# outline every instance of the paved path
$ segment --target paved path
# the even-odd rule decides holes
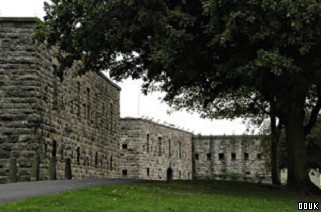
[[[63,192],[68,190],[72,190],[96,185],[104,185],[121,184],[130,183],[147,182],[151,182],[147,180],[131,179],[114,179],[110,178],[108,179],[92,179],[70,180],[64,180],[46,181],[26,182],[6,184],[0,184],[0,203],[10,202],[24,199],[28,197],[37,196],[45,194],[54,194]]]

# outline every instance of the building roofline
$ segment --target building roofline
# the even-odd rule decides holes
[[[193,138],[197,138],[202,140],[203,139],[209,139],[226,138],[261,138],[265,135],[193,135]]]
[[[13,22],[22,23],[35,23],[39,20],[40,20],[39,18],[35,17],[0,17],[0,22],[11,22],[15,23]]]
[[[115,83],[110,80],[107,76],[102,73],[102,71],[97,71],[96,73],[110,84],[114,87],[120,91],[121,91],[121,87],[119,86]]]
[[[186,133],[187,133],[193,136],[194,134],[191,132],[186,131],[184,130],[169,126],[167,126],[163,124],[158,123],[151,120],[141,118],[127,117],[123,117],[125,118],[121,118],[121,122],[122,120],[127,121],[142,121],[156,125],[164,127],[170,129],[180,131]]]

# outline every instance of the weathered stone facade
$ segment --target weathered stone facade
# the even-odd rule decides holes
[[[143,119],[127,118],[123,118],[121,122],[122,137],[120,143],[120,148],[122,149],[120,166],[124,177],[161,180],[166,180],[167,178],[176,179],[192,179],[192,134],[188,132],[155,123],[151,121]]]
[[[42,46],[34,45],[31,41],[32,32],[35,26],[35,18],[0,18],[0,24],[0,132],[0,184],[13,180],[8,178],[15,175],[17,181],[27,181],[32,179],[32,170],[37,170],[36,179],[64,178],[65,161],[68,157],[71,161],[72,174],[74,178],[103,177],[115,177],[120,176],[120,171],[116,164],[119,157],[118,147],[120,138],[119,104],[119,87],[106,78],[103,74],[90,72],[78,78],[72,71],[68,71],[63,82],[53,75],[54,60],[51,51]],[[49,170],[56,172],[50,177]]]
[[[143,119],[131,118],[120,119],[119,93],[121,89],[100,73],[89,72],[81,77],[76,73],[79,63],[75,62],[74,67],[67,71],[63,81],[54,76],[54,66],[58,64],[54,57],[54,50],[30,42],[36,19],[30,18],[0,18],[0,183],[35,180],[72,178],[113,177],[136,178],[162,180],[171,179],[233,179],[266,182],[269,176],[269,169],[266,163],[267,159],[263,152],[260,138],[255,136],[195,136],[191,133]]]
[[[194,179],[211,179],[242,180],[256,182],[262,182],[266,183],[270,181],[270,167],[267,162],[268,160],[263,147],[268,145],[261,136],[248,136],[244,135],[240,136],[193,136],[193,151],[194,155],[193,159],[194,167]]]

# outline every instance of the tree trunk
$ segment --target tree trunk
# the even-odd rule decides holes
[[[279,138],[278,133],[276,125],[276,117],[274,113],[271,113],[270,117],[271,123],[270,122],[271,132],[271,168],[272,184],[275,185],[281,185],[280,175],[279,164]]]
[[[303,125],[303,118],[304,116],[303,111],[298,114],[291,114],[286,117],[285,123],[286,139],[288,158],[288,174],[287,185],[290,189],[298,192],[308,194],[312,194],[310,193],[321,195],[321,190],[312,183],[308,175],[307,153],[306,149],[304,132]]]

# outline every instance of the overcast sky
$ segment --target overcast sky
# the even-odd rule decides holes
[[[136,117],[147,116],[160,123],[164,123],[164,122],[172,124],[181,128],[188,129],[197,134],[199,133],[209,135],[235,134],[236,135],[245,133],[246,128],[240,119],[231,121],[225,120],[216,120],[212,121],[199,118],[199,114],[192,114],[182,111],[174,112],[169,115],[166,113],[170,109],[165,103],[161,103],[159,99],[162,95],[161,93],[154,93],[147,96],[141,94],[141,81],[134,81],[129,79],[117,84],[122,88],[120,101],[121,109],[121,117]],[[44,16],[43,5],[44,0],[0,0],[0,17],[42,17]]]

